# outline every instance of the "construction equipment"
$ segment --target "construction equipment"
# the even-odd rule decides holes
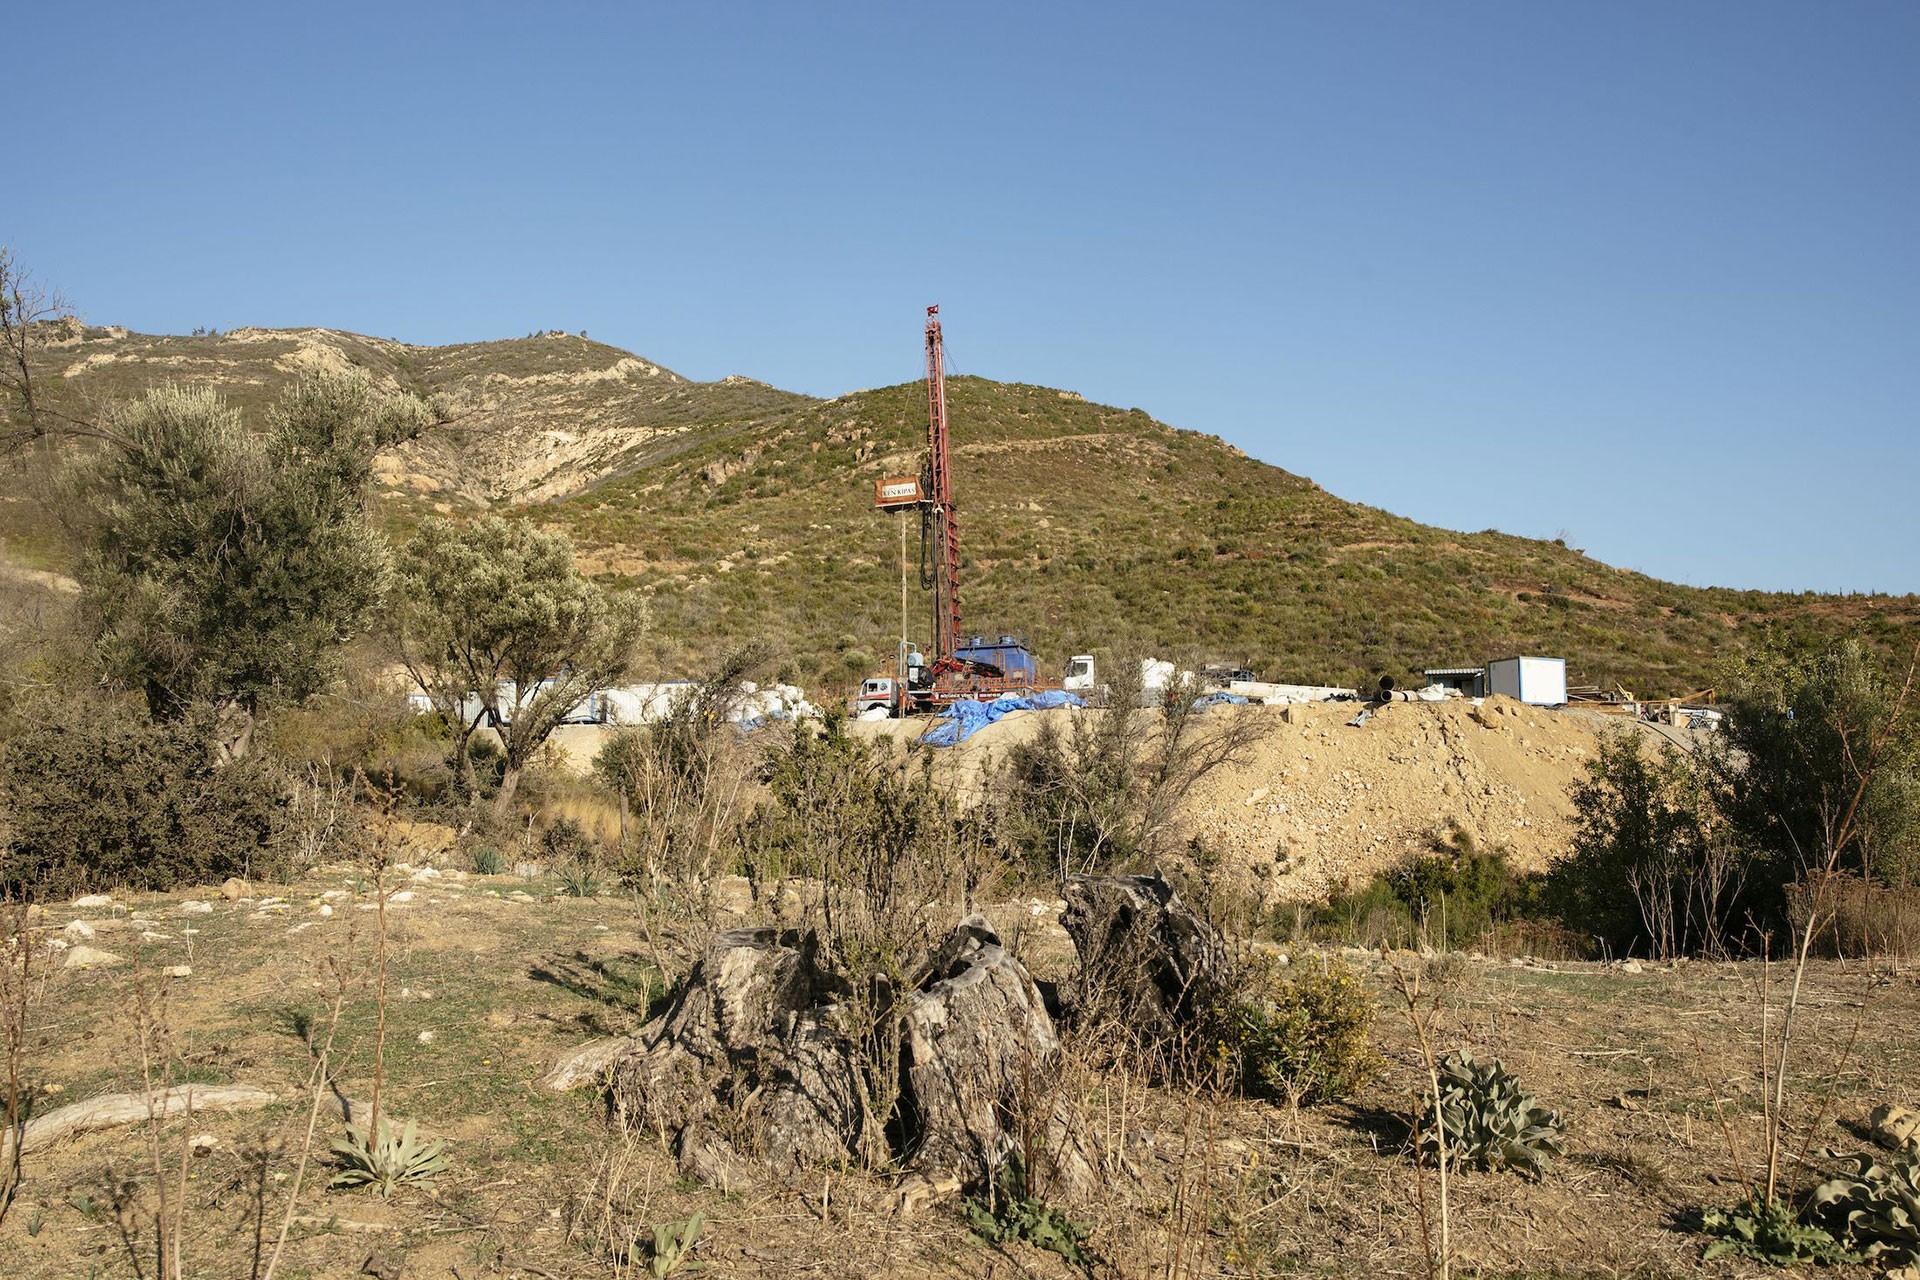
[[[1025,642],[1011,635],[964,637],[961,628],[959,531],[952,487],[943,336],[937,306],[929,306],[925,331],[928,416],[927,450],[920,476],[880,478],[875,487],[875,507],[884,511],[918,510],[921,517],[920,584],[932,594],[932,653],[924,654],[905,634],[901,636],[893,670],[868,676],[854,702],[857,713],[880,707],[895,716],[936,710],[961,698],[988,701],[1006,694],[1040,689],[1037,665]]]

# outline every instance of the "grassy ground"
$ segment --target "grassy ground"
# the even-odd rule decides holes
[[[391,1201],[327,1188],[326,1142],[340,1133],[339,1111],[329,1102],[279,1275],[334,1277],[400,1261],[407,1276],[645,1276],[650,1228],[705,1215],[697,1259],[714,1275],[1069,1275],[1073,1267],[1022,1244],[991,1246],[970,1235],[952,1198],[905,1217],[892,1211],[898,1175],[821,1170],[786,1183],[724,1194],[684,1182],[657,1141],[618,1134],[591,1090],[556,1096],[537,1084],[553,1060],[594,1036],[634,1030],[700,939],[697,927],[660,925],[636,898],[560,898],[554,881],[453,875],[395,885],[413,898],[391,902],[384,1109],[447,1141],[453,1168],[431,1189],[403,1188]],[[1509,1174],[1456,1177],[1451,1225],[1461,1275],[1742,1275],[1747,1264],[1703,1264],[1689,1214],[1740,1198],[1737,1173],[1758,1157],[1760,968],[1698,964],[1633,973],[1591,965],[1458,960],[1427,976],[1441,993],[1441,1045],[1500,1057],[1569,1122],[1568,1155],[1535,1184]],[[131,962],[98,971],[54,971],[36,1014],[27,1073],[44,1109],[103,1092],[141,1089],[135,1010],[154,1007],[170,1036],[167,1078],[260,1084],[281,1097],[267,1110],[166,1124],[161,1142],[170,1164],[188,1135],[213,1135],[210,1152],[187,1160],[186,1275],[257,1274],[256,1255],[270,1251],[298,1163],[313,1042],[324,1034],[333,962],[357,974],[340,1030],[334,1076],[343,1094],[364,1100],[371,1090],[374,1005],[367,979],[376,918],[359,872],[341,867],[282,890],[283,902],[214,900],[213,914],[183,914],[182,896],[133,900],[117,913],[58,908],[38,924],[44,936],[83,916],[96,922],[95,944]],[[1384,960],[1354,955],[1381,999],[1386,1074],[1354,1103],[1302,1110],[1187,1091],[1150,1089],[1115,1073],[1072,1072],[1107,1166],[1107,1203],[1082,1207],[1105,1275],[1424,1275],[1415,1170],[1399,1152],[1419,1070]],[[151,1159],[144,1126],[97,1133],[27,1158],[27,1186],[0,1232],[8,1275],[113,1277],[152,1274]],[[1910,1033],[1920,994],[1913,975],[1821,964],[1812,975],[1794,1095],[1800,1112],[1825,1111],[1810,1147],[1861,1145],[1855,1129],[1876,1102],[1920,1094],[1920,1045]],[[1050,915],[1018,905],[1025,954],[1040,976],[1061,976],[1071,954]],[[1863,997],[1871,1002],[1854,1053],[1841,1057]]]

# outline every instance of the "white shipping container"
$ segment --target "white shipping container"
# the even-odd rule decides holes
[[[1561,706],[1567,701],[1565,659],[1540,657],[1517,657],[1492,661],[1487,665],[1489,694],[1506,696],[1529,704],[1543,706]]]

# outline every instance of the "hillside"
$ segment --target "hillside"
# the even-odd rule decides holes
[[[1164,652],[1242,661],[1270,679],[1348,684],[1526,651],[1567,655],[1572,681],[1681,694],[1710,684],[1729,649],[1773,631],[1831,638],[1847,631],[1882,638],[1913,634],[1920,598],[1797,596],[1683,587],[1610,567],[1557,543],[1429,527],[1335,497],[1307,480],[1250,458],[1217,439],[1051,389],[962,378],[949,383],[965,572],[962,599],[968,630],[1026,633],[1051,667],[1069,654],[1130,639]],[[784,638],[807,678],[850,679],[890,649],[900,614],[899,518],[871,510],[872,479],[916,469],[925,398],[915,383],[804,405],[741,436],[709,440],[537,511],[538,518],[569,530],[599,569],[652,594],[657,630],[706,651],[730,638],[762,633]],[[916,634],[924,607],[916,590],[909,602]],[[908,560],[918,559],[918,527],[908,529]]]
[[[442,396],[458,417],[454,425],[431,438],[404,446],[381,458],[380,478],[396,492],[430,494],[436,502],[458,504],[536,500],[571,491],[637,458],[658,456],[691,430],[717,431],[808,400],[738,376],[713,383],[697,383],[641,357],[579,336],[554,331],[511,340],[429,347],[323,329],[272,330],[245,328],[208,336],[156,336],[68,323],[42,347],[41,386],[94,410],[165,380],[208,382],[243,410],[263,407],[304,369],[360,367],[388,390]]]
[[[1682,587],[1608,566],[1557,543],[1428,527],[1346,500],[1210,437],[1044,387],[959,378],[949,384],[969,630],[1026,634],[1052,671],[1071,653],[1132,641],[1159,652],[1244,662],[1270,679],[1351,684],[1520,652],[1565,654],[1571,680],[1673,695],[1713,684],[1727,655],[1770,634],[1822,639],[1849,633],[1905,648],[1920,621],[1920,598],[1793,595]],[[388,523],[398,532],[427,510],[513,509],[572,534],[595,572],[648,594],[659,666],[670,675],[697,669],[722,647],[758,636],[777,642],[790,675],[831,692],[890,652],[900,619],[900,519],[871,510],[872,479],[915,470],[924,428],[924,392],[916,382],[819,401],[742,378],[700,384],[622,350],[566,334],[434,348],[323,330],[241,330],[215,337],[157,337],[70,324],[47,347],[42,382],[83,403],[103,404],[169,378],[208,380],[245,409],[263,404],[304,367],[363,367],[385,386],[447,396],[458,421],[378,460]],[[0,507],[7,555],[39,569],[63,569],[30,502],[16,495]],[[910,591],[910,623],[918,636],[925,605]],[[906,529],[908,559],[918,559],[918,526]]]

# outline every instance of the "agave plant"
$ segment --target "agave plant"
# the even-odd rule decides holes
[[[1920,1160],[1908,1155],[1882,1156],[1865,1152],[1852,1157],[1858,1162],[1855,1171],[1820,1184],[1813,1193],[1809,1216],[1876,1265],[1889,1267],[1920,1265]]]
[[[1498,1060],[1479,1064],[1464,1050],[1447,1055],[1439,1065],[1440,1103],[1437,1121],[1431,1098],[1419,1123],[1421,1157],[1438,1159],[1443,1153],[1449,1163],[1487,1169],[1511,1168],[1537,1178],[1544,1170],[1551,1155],[1564,1155],[1560,1137],[1566,1125],[1558,1113],[1539,1105]]]
[[[346,1138],[332,1142],[332,1150],[340,1157],[343,1167],[331,1180],[334,1187],[366,1186],[383,1197],[389,1197],[396,1188],[407,1183],[427,1183],[449,1168],[442,1140],[421,1141],[414,1122],[409,1120],[397,1134],[387,1117],[381,1116],[370,1142],[366,1126],[349,1122]]]

